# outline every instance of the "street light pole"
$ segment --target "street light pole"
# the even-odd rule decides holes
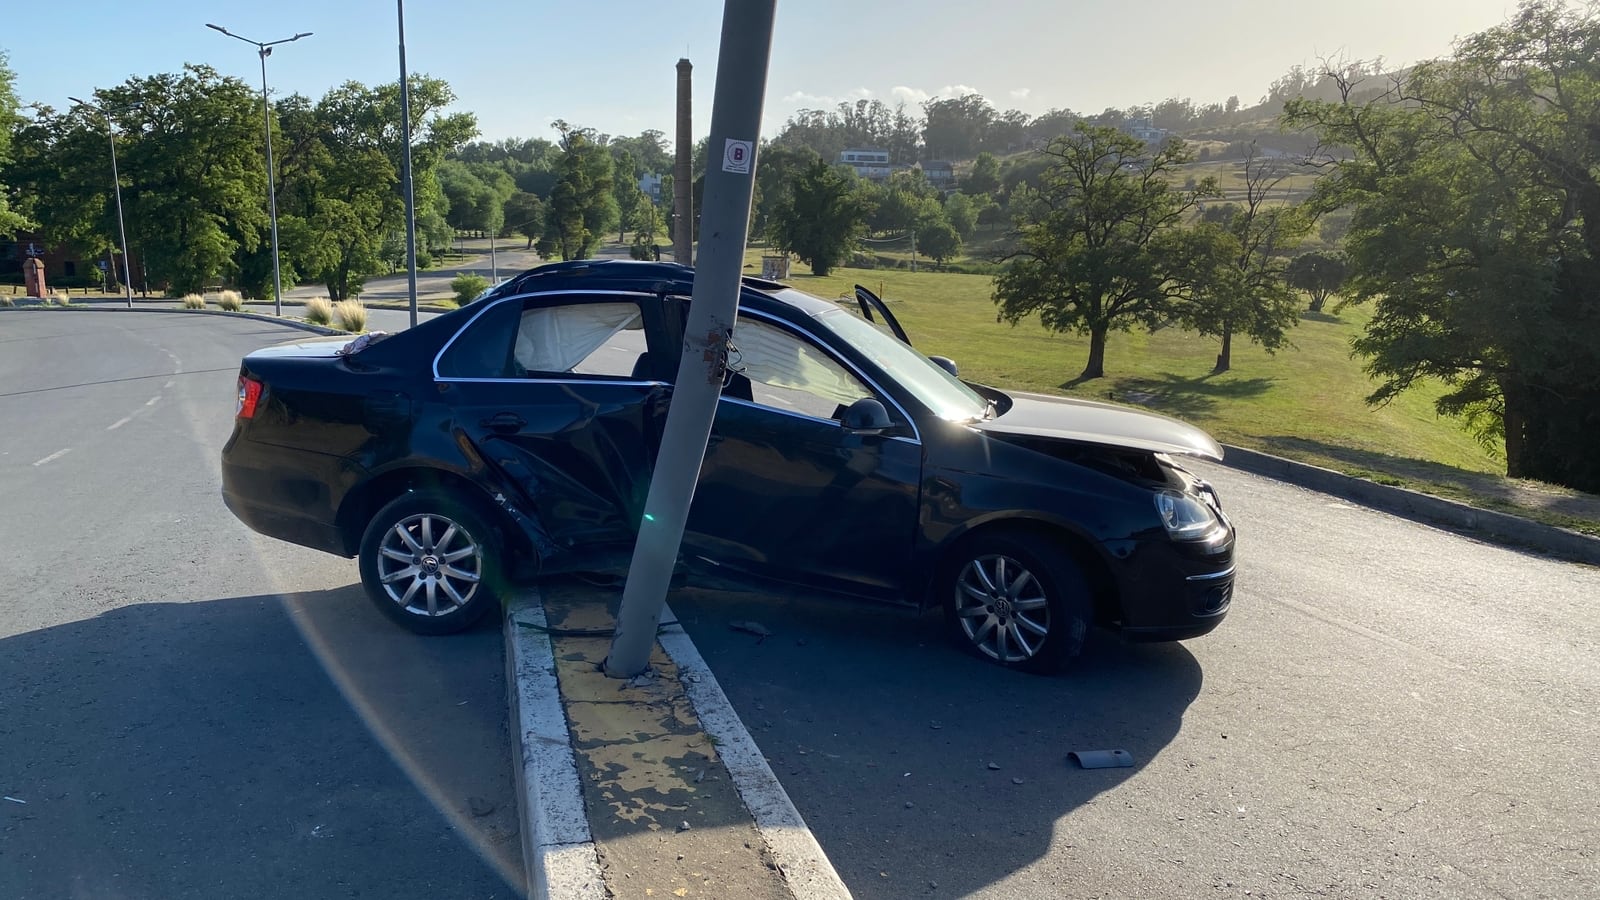
[[[415,213],[411,144],[411,125],[409,80],[405,54],[404,19],[403,0],[397,0],[402,128],[402,187],[405,205],[409,310],[409,325],[414,328],[418,323],[418,309],[416,263]]]
[[[100,107],[77,98],[68,97],[74,102],[89,109],[99,112],[106,120],[110,145],[113,174],[115,200],[122,255],[123,282],[128,309],[133,307],[133,300],[129,270],[128,251],[116,154],[114,128],[109,112]]]
[[[207,27],[228,36],[256,46],[261,66],[264,127],[266,150],[266,165],[269,184],[269,206],[274,285],[275,314],[282,316],[282,292],[275,182],[275,171],[271,138],[271,125],[266,68],[266,59],[275,45],[297,41],[302,38],[312,36],[310,32],[296,34],[292,37],[269,42],[257,42],[233,33],[218,25],[207,23]]]

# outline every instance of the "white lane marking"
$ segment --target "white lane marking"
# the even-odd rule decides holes
[[[160,400],[160,396],[157,395],[146,402],[145,406],[148,407],[153,406]]]
[[[49,455],[33,463],[34,467],[42,466],[60,458],[70,452],[71,448],[65,448]]]
[[[132,421],[133,417],[131,415],[121,419],[106,428],[109,431],[114,430]]]
[[[706,733],[714,739],[716,750],[793,895],[820,900],[849,900],[852,896],[749,733],[687,633],[678,624],[662,628],[657,641],[678,668],[679,679]],[[662,619],[676,623],[677,616],[663,604]]]

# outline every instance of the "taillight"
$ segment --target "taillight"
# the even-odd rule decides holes
[[[246,419],[253,418],[262,392],[262,383],[247,376],[240,376],[238,380],[238,397],[236,409],[236,417]]]

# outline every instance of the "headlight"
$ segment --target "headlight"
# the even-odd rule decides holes
[[[1203,537],[1220,523],[1211,508],[1202,501],[1189,495],[1173,491],[1162,491],[1155,495],[1154,500],[1160,520],[1171,538],[1175,540],[1195,540]]]

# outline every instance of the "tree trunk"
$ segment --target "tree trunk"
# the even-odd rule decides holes
[[[1229,371],[1231,367],[1231,346],[1232,332],[1231,321],[1225,321],[1223,326],[1221,338],[1222,338],[1221,348],[1212,374],[1219,374]]]
[[[1090,347],[1088,361],[1078,380],[1086,380],[1104,377],[1104,359],[1108,328],[1105,324],[1095,324],[1090,331]]]
[[[1309,306],[1309,311],[1313,313],[1322,313],[1325,303],[1328,297],[1327,293],[1313,292]]]
[[[1518,388],[1503,381],[1501,387],[1503,403],[1503,422],[1507,476],[1513,478],[1531,478],[1532,462],[1526,436],[1527,424],[1522,397]]]

